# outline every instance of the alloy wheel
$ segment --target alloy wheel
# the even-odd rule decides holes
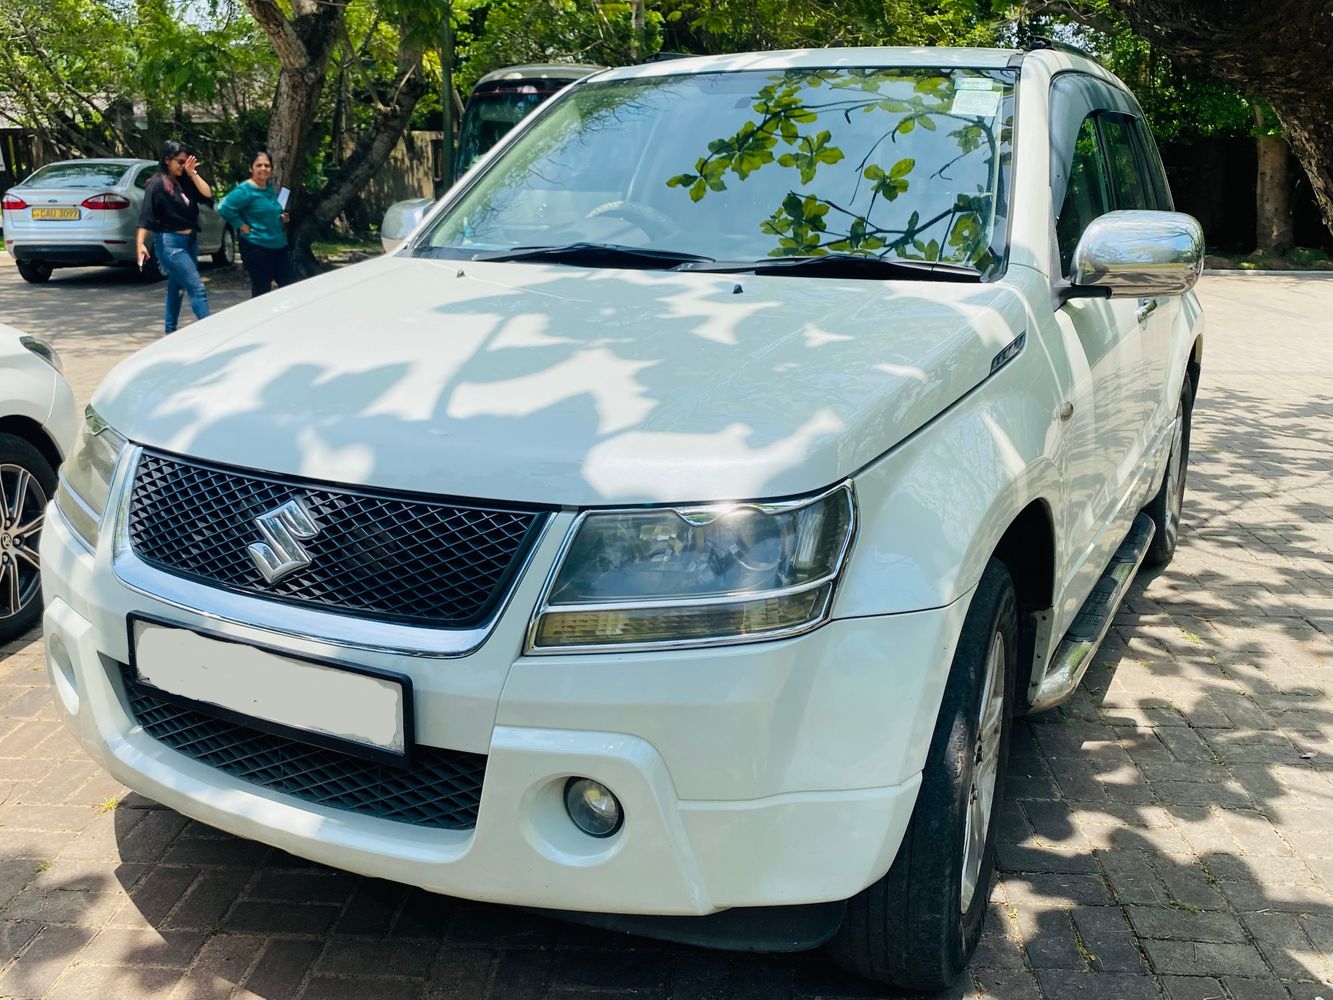
[[[990,825],[993,815],[1004,720],[1006,654],[1004,636],[997,630],[992,639],[986,659],[966,811],[961,879],[960,908],[965,915],[969,910],[981,879]]]
[[[14,618],[41,596],[40,559],[38,548],[48,496],[35,475],[23,466],[13,464],[0,465],[0,621]]]

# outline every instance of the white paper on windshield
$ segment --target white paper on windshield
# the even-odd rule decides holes
[[[391,679],[287,657],[247,645],[214,639],[185,630],[135,621],[136,667],[142,681],[166,692],[281,725],[403,754],[406,749],[403,685]]]
[[[285,187],[281,187],[278,193],[277,198],[281,208],[286,209],[290,195],[290,190]]]
[[[1001,97],[1000,92],[967,89],[956,91],[950,113],[964,116],[993,117],[997,114]]]

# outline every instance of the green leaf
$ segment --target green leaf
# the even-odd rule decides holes
[[[894,179],[900,179],[912,171],[916,165],[914,159],[910,158],[905,158],[896,162],[890,170],[888,176]]]

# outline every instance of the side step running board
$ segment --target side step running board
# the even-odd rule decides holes
[[[1144,558],[1155,534],[1155,525],[1146,514],[1140,513],[1136,518],[1129,533],[1118,549],[1076,616],[1070,628],[1060,643],[1031,703],[1031,711],[1041,711],[1058,705],[1074,693],[1110,627],[1111,622]]]

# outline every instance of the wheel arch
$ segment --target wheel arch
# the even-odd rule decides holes
[[[995,548],[995,558],[1004,563],[1010,574],[1016,594],[1019,627],[1018,644],[1018,667],[1015,686],[1016,707],[1021,713],[1031,681],[1036,651],[1038,613],[1053,606],[1055,585],[1055,524],[1049,504],[1045,500],[1037,499],[1028,504],[1012,521]]]
[[[23,416],[10,415],[0,418],[0,433],[7,433],[23,439],[35,447],[49,463],[53,469],[58,469],[63,459],[60,448],[39,422]]]

